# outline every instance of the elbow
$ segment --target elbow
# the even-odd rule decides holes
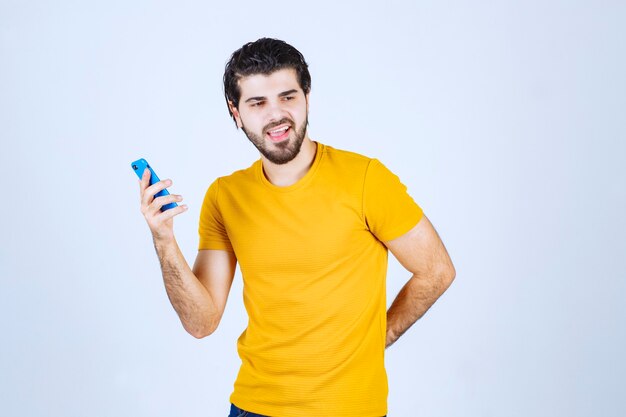
[[[442,276],[445,284],[446,289],[451,285],[454,280],[456,276],[456,271],[453,265],[450,263],[448,267]]]
[[[206,337],[212,334],[214,330],[206,329],[194,329],[192,330],[186,329],[188,333],[195,337],[197,339],[201,339]]]
[[[453,265],[450,263],[444,267],[440,267],[437,273],[433,274],[437,277],[437,285],[439,293],[442,294],[448,289],[454,280],[456,276],[456,272]]]
[[[207,324],[202,325],[190,326],[184,326],[186,331],[191,335],[197,339],[201,339],[211,335],[216,329],[218,325]]]
[[[201,331],[195,330],[197,331],[188,331],[188,333],[189,333],[197,339],[201,339],[208,336],[213,333],[210,331]]]

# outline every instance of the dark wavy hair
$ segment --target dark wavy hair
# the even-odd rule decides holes
[[[224,93],[229,114],[236,123],[235,118],[228,104],[229,100],[238,110],[241,93],[238,82],[243,77],[258,74],[269,75],[274,72],[286,68],[294,68],[297,74],[299,85],[305,95],[310,92],[311,84],[311,78],[308,70],[308,66],[302,54],[294,47],[281,40],[269,38],[261,38],[256,41],[247,43],[233,53],[226,65],[223,79],[224,85]]]

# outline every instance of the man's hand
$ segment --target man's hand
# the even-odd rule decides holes
[[[152,233],[154,240],[167,240],[174,237],[173,228],[173,217],[187,210],[187,206],[183,205],[161,212],[161,207],[169,203],[182,201],[182,196],[172,194],[155,198],[154,195],[173,184],[171,180],[162,180],[150,186],[149,187],[150,171],[147,167],[144,171],[142,178],[139,182],[141,199],[141,211],[145,218]]]

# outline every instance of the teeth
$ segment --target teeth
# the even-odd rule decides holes
[[[287,130],[288,128],[288,126],[282,128],[281,129],[273,130],[268,133],[272,134],[276,134],[281,133]]]

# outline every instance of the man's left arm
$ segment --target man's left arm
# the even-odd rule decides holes
[[[387,313],[386,349],[392,344],[422,316],[446,290],[455,278],[455,269],[442,241],[427,217],[424,215],[417,225],[405,234],[392,240],[383,242],[403,267],[413,274],[411,278],[403,287],[393,302]]]

